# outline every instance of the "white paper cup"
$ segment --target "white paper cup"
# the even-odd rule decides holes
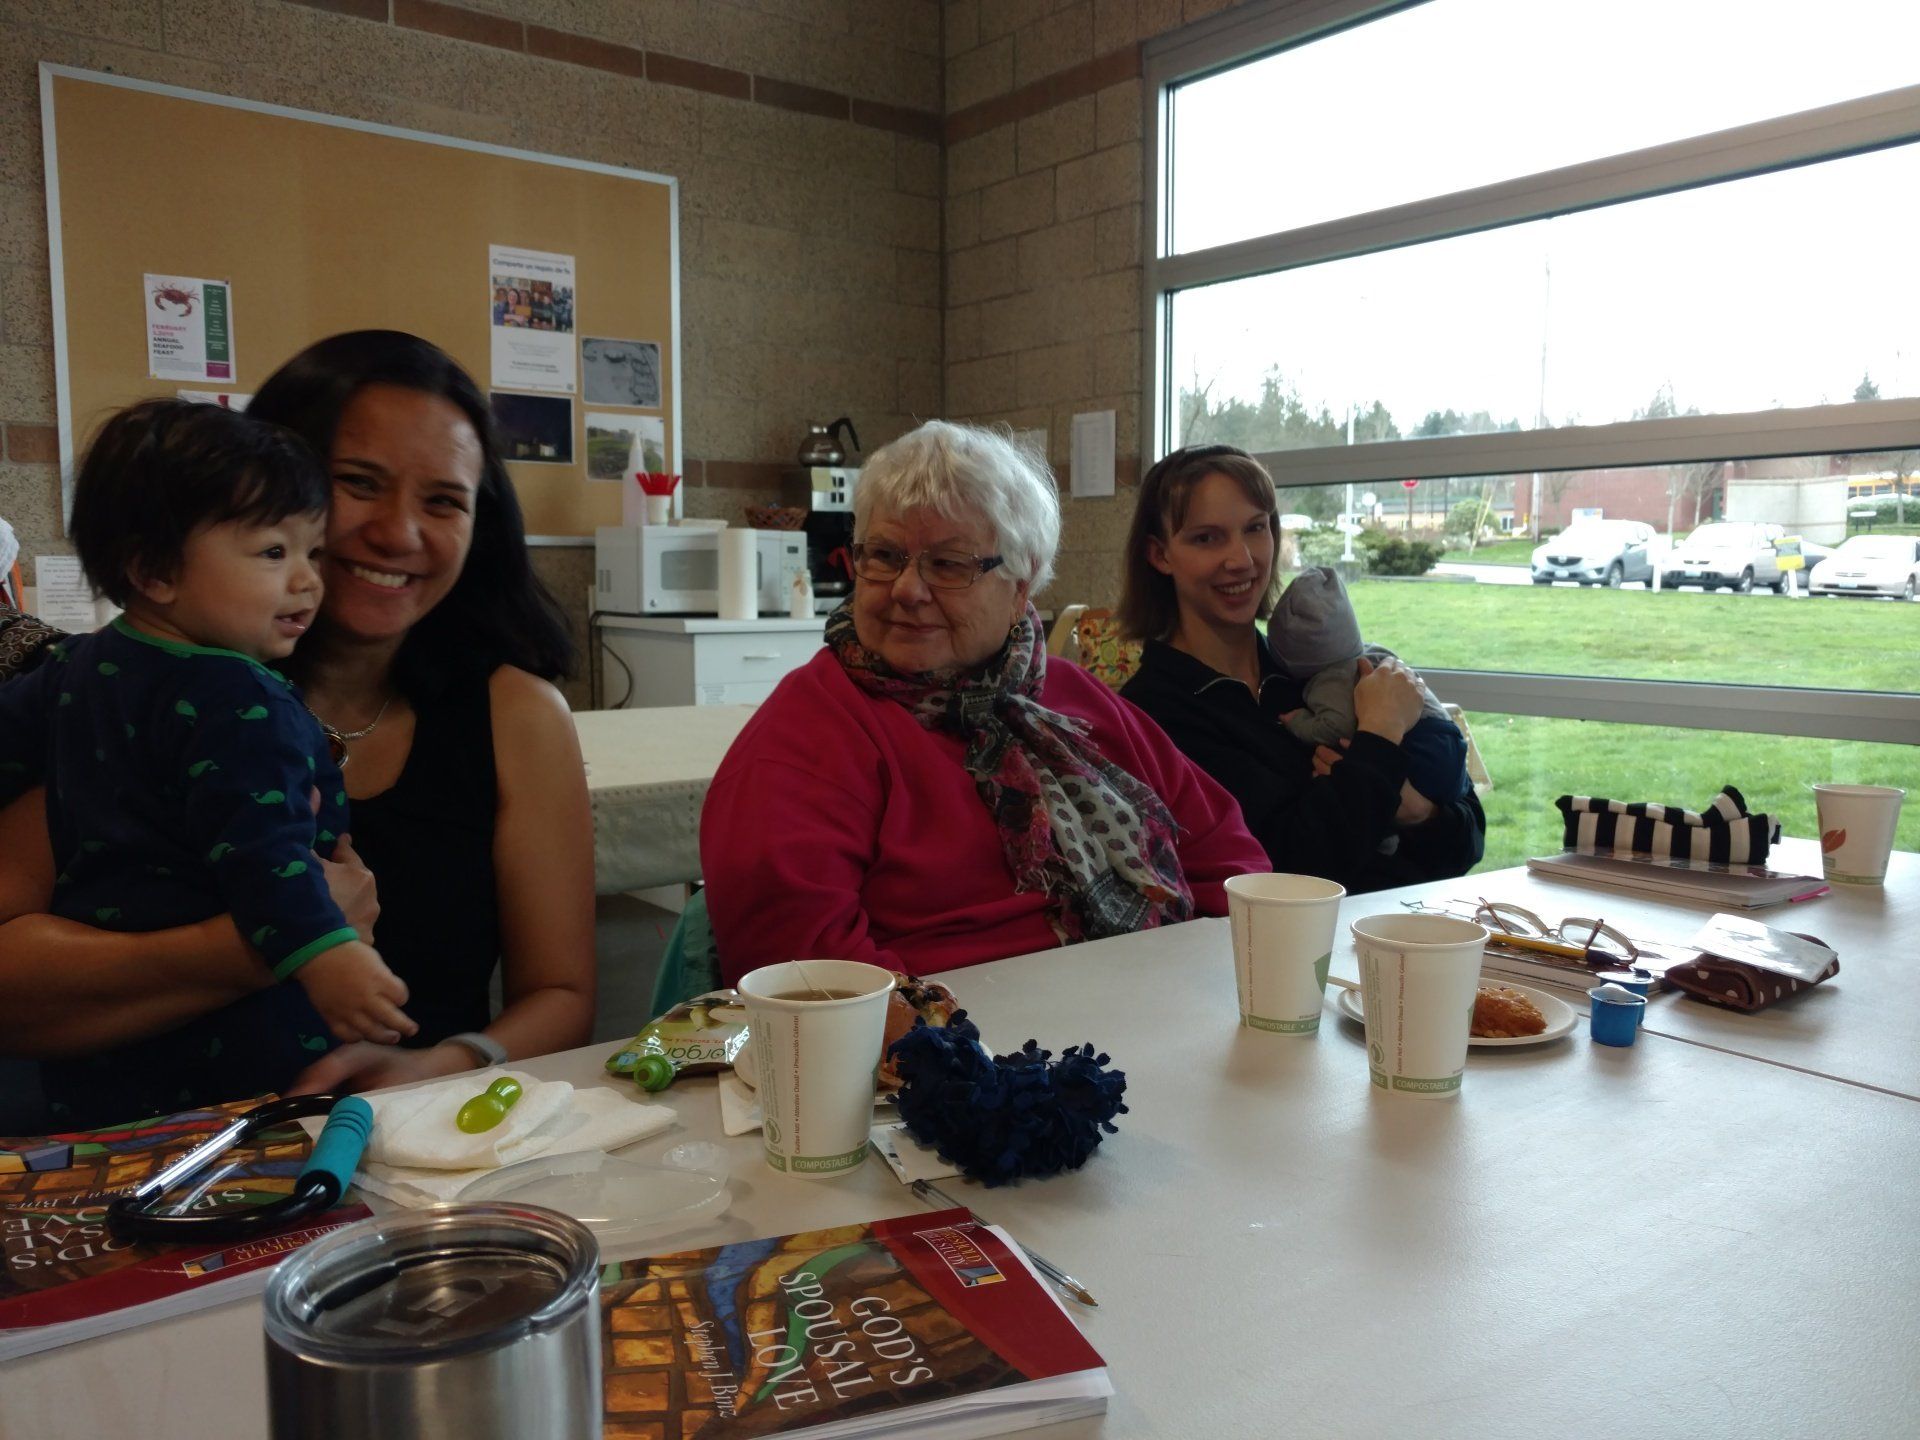
[[[1819,783],[1814,786],[1824,877],[1833,884],[1878,885],[1884,882],[1905,790],[1895,787]]]
[[[1464,1071],[1483,950],[1489,934],[1485,927],[1463,919],[1430,915],[1376,915],[1355,920],[1351,927],[1358,956],[1371,1084],[1390,1092],[1426,1098],[1449,1098],[1458,1095]]]
[[[1225,881],[1241,1024],[1249,1028],[1290,1035],[1312,1035],[1319,1030],[1326,981],[1340,902],[1347,893],[1340,884],[1316,877],[1279,873],[1256,873],[1232,877]]]
[[[893,972],[859,962],[821,959],[777,964],[750,971],[736,987],[745,1004],[756,1062],[766,1158],[771,1168],[801,1176],[833,1175],[859,1167],[867,1153],[888,998],[896,977]],[[782,998],[809,994],[808,981],[823,991],[852,993],[838,999]]]
[[[645,523],[650,526],[665,526],[670,522],[672,499],[671,495],[655,495],[649,494],[645,497]]]

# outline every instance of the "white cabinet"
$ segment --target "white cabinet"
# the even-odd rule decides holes
[[[599,618],[600,705],[611,708],[757,703],[768,698],[779,679],[808,662],[821,646],[825,617],[797,620],[782,618],[736,621],[706,617],[650,618],[603,616]],[[633,675],[630,691],[622,664]]]

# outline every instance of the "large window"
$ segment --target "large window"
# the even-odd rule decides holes
[[[1171,128],[1170,236],[1177,253],[1290,230],[1746,125],[1911,85],[1920,48],[1920,8],[1899,0],[1825,0],[1817,9],[1789,0],[1438,0],[1289,46],[1179,86],[1177,124]]]
[[[1348,564],[1364,627],[1432,674],[1485,725],[1504,715],[1617,722],[1644,741],[1646,723],[1858,742],[1920,743],[1920,615],[1896,566],[1902,540],[1920,533],[1920,98],[1920,7],[1907,0],[1838,0],[1822,6],[1690,0],[1541,4],[1536,0],[1292,0],[1221,16],[1155,43],[1147,285],[1151,453],[1213,439],[1260,453],[1287,491],[1289,562]],[[1825,779],[1826,760],[1772,772]],[[1426,571],[1421,584],[1369,574],[1370,569]],[[1673,750],[1672,784],[1693,774]]]

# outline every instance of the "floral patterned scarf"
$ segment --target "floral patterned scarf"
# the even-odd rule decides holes
[[[1175,846],[1178,825],[1163,801],[1145,784],[1099,754],[1089,740],[1087,722],[1048,709],[1039,702],[1047,664],[1043,627],[1031,604],[1013,628],[1006,646],[980,668],[900,673],[859,642],[849,600],[831,614],[824,638],[854,683],[867,692],[905,706],[925,729],[957,735],[967,743],[963,763],[997,826],[1017,893],[1044,892],[1052,903],[1050,921],[1063,943],[1133,932],[1191,918],[1192,899]]]

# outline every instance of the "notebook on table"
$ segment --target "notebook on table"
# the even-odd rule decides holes
[[[1776,870],[1764,865],[1670,858],[1639,854],[1597,854],[1569,851],[1527,860],[1528,869],[1533,874],[1577,884],[1590,884],[1634,890],[1671,898],[1705,902],[1724,909],[1753,909],[1806,899],[1826,892],[1826,883],[1820,878]]]

